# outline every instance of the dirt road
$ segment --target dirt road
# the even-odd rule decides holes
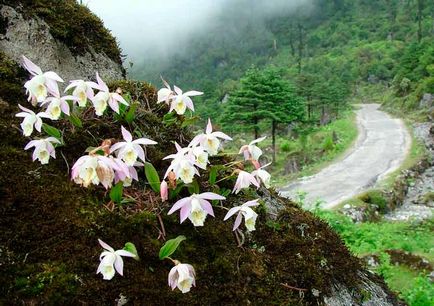
[[[357,112],[357,119],[359,134],[355,144],[342,159],[325,168],[315,175],[298,180],[281,189],[279,194],[293,199],[298,191],[307,192],[305,203],[309,206],[319,199],[323,201],[322,208],[332,208],[341,202],[371,187],[386,175],[399,167],[409,150],[411,142],[411,138],[402,121],[398,119],[394,119],[384,112],[378,110],[379,104],[362,104]]]

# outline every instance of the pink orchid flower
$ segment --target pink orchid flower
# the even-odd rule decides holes
[[[20,112],[15,115],[16,117],[20,117],[24,118],[21,124],[20,125],[23,131],[23,135],[26,136],[30,136],[32,133],[34,128],[39,132],[41,132],[42,124],[42,118],[50,118],[50,115],[49,115],[44,112],[40,112],[36,114],[31,110],[24,107],[19,104],[18,103],[19,108],[24,112]]]
[[[110,149],[110,153],[117,151],[117,157],[121,159],[129,166],[133,166],[139,157],[145,163],[145,153],[141,145],[154,145],[158,143],[154,141],[146,138],[140,138],[133,141],[131,133],[122,126],[121,129],[122,134],[125,141],[116,143],[117,144],[112,145]]]
[[[245,171],[240,170],[238,176],[237,180],[236,182],[232,193],[238,194],[241,189],[247,188],[252,184],[259,188],[259,184],[258,182],[253,175]]]
[[[193,102],[190,97],[193,96],[203,95],[203,92],[195,91],[189,91],[184,93],[181,89],[176,86],[174,86],[174,90],[176,94],[176,95],[173,96],[169,111],[170,113],[173,109],[179,115],[183,115],[188,107],[191,111],[194,111],[194,106]]]
[[[169,211],[168,214],[169,215],[180,209],[180,223],[183,223],[188,217],[194,226],[203,226],[206,218],[208,214],[214,217],[213,209],[211,203],[206,200],[225,200],[226,198],[220,195],[214,193],[208,192],[203,193],[190,195],[190,197],[184,198],[176,202]]]
[[[110,92],[108,87],[104,81],[102,80],[97,71],[96,76],[98,88],[100,90],[91,100],[95,109],[96,116],[102,116],[108,104],[114,112],[119,113],[119,103],[121,103],[128,106],[129,105],[121,95],[116,92]]]
[[[28,100],[35,106],[38,102],[42,102],[48,97],[48,93],[55,94],[58,90],[58,86],[57,82],[64,82],[54,71],[50,71],[43,73],[40,67],[33,63],[26,57],[22,55],[22,64],[25,69],[28,70],[33,77],[28,81],[26,82],[24,86],[28,95]]]
[[[137,257],[134,254],[123,249],[115,251],[111,246],[99,239],[98,238],[99,243],[104,249],[100,256],[100,262],[96,274],[101,273],[104,280],[111,280],[115,274],[115,269],[123,277],[123,268],[124,264],[123,261],[122,256],[127,257]]]
[[[220,142],[219,138],[226,140],[232,140],[232,138],[222,132],[212,132],[212,126],[211,121],[209,118],[205,133],[200,134],[194,137],[190,144],[193,147],[199,144],[208,152],[210,156],[216,155],[220,146]]]
[[[255,230],[255,224],[258,214],[252,210],[251,207],[260,205],[259,204],[258,202],[259,198],[255,200],[249,201],[245,203],[240,206],[237,206],[230,209],[224,218],[224,222],[225,221],[237,213],[237,215],[236,219],[234,223],[233,230],[234,232],[240,226],[243,216],[245,220],[245,225],[248,231],[252,231]]]
[[[47,164],[49,161],[50,155],[52,158],[56,158],[55,153],[55,149],[53,144],[60,144],[61,142],[57,139],[53,137],[48,137],[48,138],[30,141],[25,147],[24,149],[27,150],[33,147],[35,148],[32,157],[34,162],[37,158],[41,163],[42,164]]]
[[[160,185],[160,193],[161,199],[163,202],[168,200],[168,185],[166,181],[164,180],[163,179]]]
[[[168,283],[173,291],[176,287],[183,293],[189,292],[192,286],[196,286],[195,279],[195,271],[192,265],[188,264],[183,264],[178,262],[170,271],[168,277]]]
[[[257,161],[262,154],[262,150],[254,144],[261,142],[266,138],[266,136],[259,138],[249,143],[249,145],[245,145],[240,148],[239,154],[242,154],[243,152],[245,160],[250,160],[252,159]]]

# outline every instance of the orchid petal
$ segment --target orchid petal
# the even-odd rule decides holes
[[[214,217],[214,212],[212,206],[208,201],[201,199],[199,200],[202,208],[210,215]]]
[[[190,214],[191,210],[191,203],[189,202],[181,208],[180,213],[180,223],[182,223],[187,219]]]
[[[123,139],[128,142],[131,142],[132,140],[132,136],[130,132],[122,126],[121,125],[122,136],[123,134]]]
[[[223,220],[225,221],[231,217],[232,216],[239,211],[240,211],[241,207],[240,206],[236,206],[236,207],[231,208],[225,216]]]
[[[203,95],[203,92],[196,91],[192,90],[192,91],[185,92],[184,95],[187,96],[194,96]]]
[[[234,221],[233,231],[235,231],[240,225],[242,221],[242,215],[243,214],[239,213],[236,218],[235,223]]]
[[[223,196],[210,192],[206,192],[198,195],[196,195],[196,197],[201,199],[216,200],[223,200],[227,199]]]
[[[178,210],[182,207],[186,205],[192,199],[189,197],[178,200],[169,211],[168,214],[169,215]]]
[[[232,140],[232,138],[224,133],[222,132],[216,131],[218,132],[213,132],[212,134],[213,136],[221,138],[227,140]]]
[[[104,242],[100,239],[98,239],[99,244],[105,249],[111,252],[114,252],[114,249],[106,243]]]

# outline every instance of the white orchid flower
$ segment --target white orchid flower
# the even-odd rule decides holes
[[[77,98],[69,95],[67,96],[60,97],[60,93],[58,92],[52,97],[47,98],[44,102],[42,102],[41,106],[46,105],[47,105],[47,108],[45,112],[49,115],[51,120],[58,120],[60,117],[62,112],[69,117],[70,113],[70,107],[67,101],[68,100],[76,100]]]
[[[238,194],[241,190],[242,189],[247,188],[252,184],[258,188],[259,188],[259,184],[255,177],[251,174],[245,171],[239,170],[238,178],[237,179],[232,193]]]
[[[208,158],[208,154],[207,152],[203,147],[199,146],[192,149],[192,152],[196,159],[195,161],[197,166],[204,170],[206,170],[207,164],[209,163]]]
[[[206,132],[198,135],[194,137],[190,144],[193,147],[199,144],[208,152],[210,156],[216,155],[220,146],[220,142],[219,138],[226,140],[232,140],[232,138],[225,134],[221,132],[215,131],[217,132],[212,132],[212,126],[211,121],[212,120],[208,119],[208,123],[206,128]]]
[[[23,135],[26,136],[30,136],[32,133],[34,128],[39,132],[41,132],[42,124],[42,118],[50,118],[50,115],[49,115],[44,112],[40,112],[36,114],[31,110],[24,107],[19,104],[18,105],[19,107],[23,112],[18,113],[14,116],[24,118],[21,124],[20,125],[23,131]]]
[[[165,86],[165,88],[161,88],[157,93],[157,103],[161,103],[164,102],[168,105],[170,105],[170,101],[173,99],[174,95],[174,93],[171,88],[169,84],[163,79],[162,80]]]
[[[176,94],[176,95],[173,96],[170,106],[170,110],[169,111],[170,113],[173,109],[179,115],[183,115],[188,107],[191,111],[194,111],[194,106],[193,102],[190,97],[193,96],[203,95],[203,92],[195,91],[189,91],[184,93],[181,89],[176,86],[174,86],[174,90]]]
[[[245,224],[245,225],[248,231],[254,231],[255,229],[255,225],[258,214],[252,210],[251,207],[260,205],[259,204],[258,202],[259,198],[255,200],[249,201],[245,203],[240,206],[237,206],[230,209],[224,218],[224,222],[225,221],[237,213],[237,215],[236,219],[234,223],[233,230],[234,231],[240,226],[242,219],[244,216]]]
[[[128,102],[119,94],[115,92],[110,92],[108,87],[104,81],[100,77],[97,71],[96,76],[98,88],[100,90],[91,100],[95,109],[96,116],[102,116],[108,105],[115,112],[119,114],[119,103],[129,106]]]
[[[243,152],[245,160],[252,160],[252,159],[257,161],[262,154],[262,150],[254,144],[261,142],[266,138],[266,136],[259,138],[249,143],[249,145],[245,145],[240,148],[239,154],[242,154]]]
[[[168,277],[168,283],[173,291],[176,287],[183,293],[189,292],[192,286],[196,286],[195,279],[195,271],[193,267],[189,264],[183,264],[178,262],[170,271]]]
[[[99,85],[94,82],[81,80],[74,80],[69,82],[71,83],[65,88],[65,92],[73,88],[74,88],[72,94],[75,98],[76,96],[76,100],[78,103],[79,107],[85,107],[88,99],[91,100],[94,98],[94,93],[93,89],[98,89]]]
[[[40,67],[36,65],[23,55],[22,57],[23,61],[22,64],[25,69],[29,71],[33,78],[26,82],[24,86],[28,95],[28,99],[34,106],[38,103],[42,102],[48,97],[48,93],[55,94],[58,90],[58,86],[57,82],[64,82],[54,71],[50,71],[43,73]]]
[[[270,165],[272,163],[269,163],[252,172],[252,175],[256,177],[257,181],[262,181],[262,182],[266,188],[269,188],[271,184],[270,182],[271,180],[271,175],[267,171],[262,168],[264,168]]]
[[[123,136],[124,142],[119,142],[111,146],[110,153],[117,151],[117,157],[121,159],[129,166],[134,166],[134,164],[139,157],[145,163],[145,153],[141,145],[154,145],[158,143],[154,141],[146,138],[140,138],[133,141],[131,133],[122,126],[121,131]]]
[[[168,214],[169,215],[180,209],[180,223],[184,222],[188,218],[192,222],[194,226],[203,226],[206,218],[208,214],[214,217],[214,214],[212,206],[207,200],[225,200],[225,197],[211,192],[206,192],[204,193],[191,195],[190,197],[184,198],[176,202],[169,211]]]
[[[55,153],[55,149],[53,144],[60,144],[61,142],[57,139],[53,137],[48,137],[48,138],[30,141],[25,147],[24,149],[27,150],[33,147],[35,148],[32,157],[34,162],[37,158],[41,163],[42,164],[47,164],[49,161],[50,155],[52,158],[56,158]]]
[[[185,148],[181,148],[175,141],[175,145],[177,149],[177,153],[169,155],[163,158],[163,160],[169,159],[173,159],[165,174],[164,178],[166,178],[172,170],[176,174],[176,179],[180,179],[186,184],[192,183],[194,175],[199,175],[199,173],[195,166],[202,167],[197,162],[197,157],[193,154],[193,149],[189,147]],[[204,160],[204,155],[200,159]]]
[[[115,274],[115,269],[123,277],[123,268],[124,264],[123,261],[122,256],[127,257],[133,257],[137,256],[132,253],[125,250],[115,250],[110,246],[106,243],[99,239],[98,238],[99,243],[104,249],[100,256],[100,262],[96,274],[101,273],[104,280],[111,280]]]

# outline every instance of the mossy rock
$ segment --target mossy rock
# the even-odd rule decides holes
[[[0,304],[112,304],[123,295],[133,304],[208,305],[316,305],[335,300],[343,291],[351,295],[351,303],[359,304],[368,298],[384,301],[383,305],[398,305],[397,301],[381,280],[364,271],[358,259],[351,255],[337,234],[325,223],[291,202],[266,189],[228,196],[225,206],[229,207],[259,196],[265,204],[258,209],[259,216],[256,231],[246,234],[243,247],[237,247],[231,223],[222,221],[226,210],[215,207],[215,218],[208,218],[204,227],[194,228],[188,221],[180,225],[178,215],[167,216],[167,211],[174,201],[162,203],[144,182],[144,172],[139,172],[142,181],[128,188],[128,194],[136,198],[136,202],[120,206],[105,206],[110,200],[103,188],[81,188],[69,180],[68,169],[87,147],[99,145],[96,141],[106,138],[120,139],[120,123],[157,141],[158,145],[148,147],[147,156],[162,174],[169,164],[160,158],[175,151],[173,140],[185,146],[192,137],[190,130],[181,126],[180,119],[171,125],[163,124],[162,117],[168,110],[166,104],[156,104],[156,90],[148,84],[130,81],[121,81],[110,84],[111,89],[120,88],[140,103],[134,123],[130,125],[111,115],[95,119],[91,111],[83,115],[83,127],[79,130],[64,119],[55,124],[64,134],[66,145],[58,149],[57,159],[44,166],[31,162],[31,153],[23,150],[26,141],[19,129],[19,119],[14,117],[18,103],[28,106],[23,98],[2,96],[0,119],[2,144],[0,148],[0,193],[2,197],[0,209]],[[176,259],[193,264],[197,273],[197,287],[187,294],[169,290],[167,276],[172,266],[170,262],[158,260],[158,251],[164,242],[161,238],[161,224],[155,214],[160,214],[168,239],[184,234],[187,238],[176,254]],[[124,278],[118,275],[110,282],[95,274],[101,249],[97,241],[98,237],[116,248],[122,248],[125,242],[130,241],[136,245],[141,261],[125,259]],[[207,181],[208,173],[203,173],[200,180],[201,190],[214,189]],[[12,69],[8,79],[22,80],[20,71]],[[212,163],[224,163],[231,159],[216,156]],[[230,189],[234,181],[226,180],[219,187]],[[188,195],[184,190],[179,197]]]
[[[90,50],[91,46],[97,53],[103,52],[116,63],[122,65],[121,52],[116,40],[104,26],[103,22],[84,5],[80,5],[77,1],[73,0],[0,0],[0,5],[7,5],[19,10],[25,18],[39,17],[49,25],[49,30],[53,37],[66,45],[74,55],[82,55]]]

